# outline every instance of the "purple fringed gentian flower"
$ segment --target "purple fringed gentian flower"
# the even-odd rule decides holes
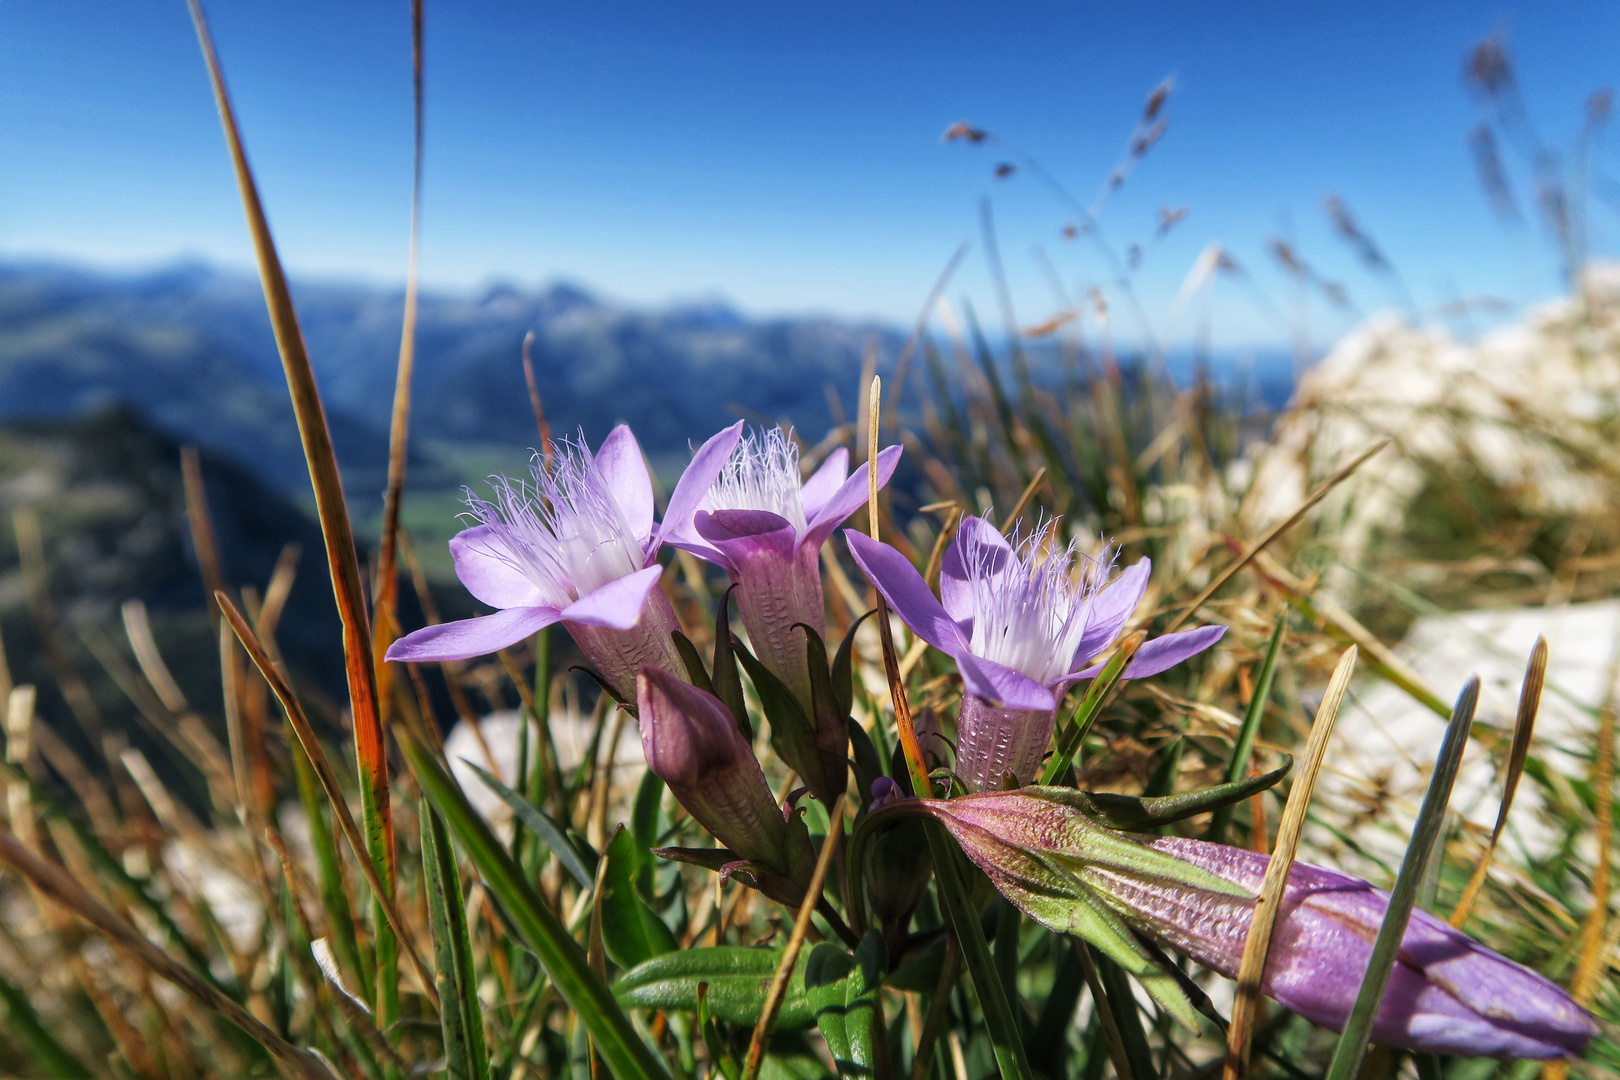
[[[699,449],[672,493],[663,523],[655,525],[652,484],[640,447],[627,426],[615,427],[593,456],[582,442],[557,444],[549,468],[536,453],[531,486],[502,479],[492,504],[469,494],[469,505],[480,523],[449,541],[458,577],[476,599],[499,610],[491,615],[424,628],[396,641],[386,653],[387,660],[413,662],[461,660],[494,652],[560,621],[609,686],[626,701],[634,698],[636,669],[648,663],[678,674],[685,670],[670,635],[679,628],[673,608],[658,584],[661,572],[655,556],[668,533],[686,524],[741,437],[741,422],[712,437]]]
[[[849,529],[845,532],[854,558],[891,607],[914,633],[955,660],[965,688],[958,724],[956,772],[970,792],[1001,788],[1009,773],[1020,785],[1032,782],[1052,736],[1057,704],[1073,682],[1096,675],[1102,665],[1087,665],[1115,641],[1145,592],[1151,563],[1145,558],[1105,585],[1113,558],[1088,559],[1074,542],[1059,547],[1052,520],[1013,544],[983,518],[967,517],[944,557],[937,600],[917,570],[896,550]],[[1213,645],[1225,633],[1225,626],[1209,626],[1157,638],[1143,644],[1122,676],[1131,679],[1154,675]]]
[[[1156,999],[1186,1021],[1185,999],[1131,933],[1133,929],[1232,979],[1236,976],[1269,856],[1234,847],[1174,837],[1128,835],[1098,826],[1079,809],[1083,794],[1058,787],[904,802],[940,821],[1001,892],[1026,913],[1053,931],[1078,933],[1138,976]],[[1426,912],[1414,910],[1373,1029],[1374,1043],[1456,1056],[1546,1059],[1575,1055],[1598,1032],[1594,1019],[1557,985],[1479,944]],[[1297,862],[1286,887],[1262,983],[1263,993],[1316,1024],[1341,1030],[1353,1007],[1390,896],[1351,874]]]
[[[827,537],[869,499],[868,467],[849,475],[847,449],[836,448],[814,474],[801,482],[797,447],[780,427],[745,437],[708,491],[689,525],[671,529],[667,541],[726,569],[735,584],[738,609],[760,661],[795,694],[807,710],[812,706],[805,634],[794,625],[803,623],[824,635],[825,619],[819,552]],[[879,486],[888,483],[902,452],[897,445],[881,451],[877,460]]]
[[[815,853],[802,820],[778,807],[748,739],[742,734],[732,713],[718,698],[650,665],[641,668],[636,679],[639,722],[645,759],[650,770],[664,781],[679,803],[731,853],[723,869],[730,870],[745,862],[753,865],[750,876],[770,892],[801,898],[813,872]],[[777,879],[785,883],[783,888],[772,887]]]

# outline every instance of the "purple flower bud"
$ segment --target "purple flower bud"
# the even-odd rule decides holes
[[[919,809],[940,820],[1003,894],[1032,917],[1055,931],[1079,933],[1141,976],[1146,966],[1132,959],[1127,926],[1230,978],[1235,978],[1269,856],[1234,847],[1171,837],[1128,836],[1096,825],[1079,810],[1077,793],[1056,787],[918,801]],[[1414,911],[1372,1033],[1373,1041],[1390,1046],[1460,1056],[1547,1059],[1576,1054],[1598,1030],[1591,1016],[1549,980],[1497,954],[1427,913]],[[1341,1029],[1351,1011],[1389,900],[1388,894],[1351,875],[1305,863],[1292,868],[1262,983],[1263,993],[1325,1028]],[[1150,971],[1143,984],[1164,1003]]]
[[[797,446],[780,427],[745,437],[714,481],[689,527],[671,531],[668,541],[726,569],[735,584],[739,612],[759,660],[790,689],[808,710],[811,704],[805,635],[795,624],[807,625],[823,635],[825,615],[819,560],[820,549],[833,530],[868,500],[868,469],[848,475],[848,451],[834,450],[815,474],[801,482]],[[900,457],[900,447],[891,447],[878,455],[878,484],[886,484]]]
[[[680,804],[716,839],[739,858],[758,863],[790,877],[807,879],[815,856],[802,825],[794,830],[773,796],[748,740],[743,736],[728,708],[717,698],[651,665],[642,667],[636,679],[639,720],[644,754],[648,767],[665,782]]]

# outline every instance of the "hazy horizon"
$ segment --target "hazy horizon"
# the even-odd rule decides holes
[[[1188,4],[1133,11],[1031,4],[1012,9],[707,8],[699,17],[650,5],[605,12],[496,7],[475,13],[430,2],[427,9],[427,154],[422,281],[431,290],[469,293],[499,281],[534,289],[565,281],[630,308],[722,301],[752,318],[805,314],[907,327],[951,253],[965,240],[975,244],[947,296],[972,295],[993,323],[994,293],[980,250],[979,202],[989,195],[1020,323],[1046,320],[1058,306],[1037,245],[1070,297],[1112,287],[1113,272],[1084,239],[1066,242],[1060,231],[1074,217],[1021,160],[1031,156],[1088,204],[1120,157],[1149,92],[1169,75],[1168,129],[1099,217],[1115,252],[1144,246],[1136,287],[1149,320],[1185,345],[1200,321],[1217,349],[1287,348],[1299,325],[1291,284],[1263,246],[1273,236],[1287,237],[1324,277],[1345,285],[1355,314],[1312,301],[1307,333],[1319,347],[1374,310],[1489,295],[1524,304],[1562,288],[1526,198],[1526,224],[1505,231],[1491,214],[1463,138],[1480,117],[1459,79],[1464,49],[1496,29],[1508,31],[1530,117],[1552,145],[1568,145],[1588,91],[1615,81],[1620,10],[1595,4],[1540,8],[1393,5],[1327,13],[1260,4],[1218,15]],[[60,260],[124,272],[195,258],[232,272],[251,272],[251,253],[184,5],[147,0],[109,9],[74,0],[58,6],[0,5],[0,142],[12,150],[0,175],[0,257]],[[300,1],[272,9],[216,3],[210,14],[284,261],[299,280],[395,288],[404,278],[410,151],[408,25],[398,4],[325,9]],[[1249,273],[1246,282],[1222,282],[1215,302],[1169,318],[1187,272],[1210,243],[1222,243]],[[1326,192],[1340,193],[1399,273],[1398,289],[1361,267],[1320,210]],[[957,120],[977,124],[1007,141],[941,144],[940,133]],[[1614,212],[1598,206],[1591,222],[1596,254],[1613,253]],[[1181,206],[1188,216],[1157,240],[1159,210]],[[1610,140],[1594,144],[1599,176],[1616,173]],[[1002,161],[1021,165],[1009,178],[993,177]],[[1114,332],[1136,333],[1122,313]]]

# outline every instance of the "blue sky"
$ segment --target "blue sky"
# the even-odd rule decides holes
[[[1036,158],[1086,202],[1118,158],[1149,90],[1174,75],[1169,131],[1103,212],[1102,229],[1118,249],[1151,236],[1160,206],[1189,206],[1189,216],[1147,254],[1137,287],[1161,331],[1180,283],[1205,245],[1221,241],[1254,274],[1253,290],[1227,282],[1176,325],[1184,339],[1207,310],[1218,346],[1286,343],[1290,288],[1261,245],[1283,233],[1367,311],[1389,304],[1392,291],[1362,270],[1325,224],[1320,197],[1338,191],[1387,252],[1420,305],[1484,292],[1523,302],[1557,289],[1555,268],[1533,226],[1513,236],[1490,217],[1463,140],[1476,115],[1458,77],[1464,48],[1493,30],[1507,28],[1530,109],[1548,138],[1568,142],[1590,89],[1620,81],[1620,4],[1551,4],[687,3],[549,4],[428,0],[428,132],[423,280],[463,289],[497,278],[533,284],[567,277],[632,304],[722,295],[750,313],[825,312],[909,322],[952,249],[978,232],[978,200],[990,193],[1021,321],[1047,318],[1054,301],[1032,251],[1041,245],[1071,292],[1111,277],[1091,247],[1058,234],[1072,214],[1027,174],[992,180],[1007,146],[942,145],[939,134],[953,121],[971,120]],[[138,266],[188,255],[246,268],[251,253],[182,0],[0,0],[0,253]],[[283,256],[295,275],[391,282],[403,279],[409,195],[409,44],[405,2],[215,1],[209,12]],[[950,291],[995,310],[982,259],[973,257]],[[1615,215],[1593,211],[1595,250],[1614,254]],[[1310,333],[1326,341],[1348,324],[1318,305]],[[1612,141],[1598,155],[1616,173]]]

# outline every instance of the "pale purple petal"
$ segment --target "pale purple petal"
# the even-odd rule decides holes
[[[650,537],[653,528],[654,504],[652,482],[641,449],[628,425],[619,425],[612,430],[596,452],[594,460],[636,538],[644,544]]]
[[[839,486],[809,520],[806,532],[800,543],[818,549],[839,525],[869,500],[870,484],[868,466],[863,466]],[[899,461],[902,451],[901,446],[893,446],[880,451],[877,461],[878,487],[886,485]]]
[[[801,504],[806,517],[812,519],[847,478],[849,453],[846,447],[837,447],[828,455],[822,464],[801,486]]]
[[[463,531],[448,541],[458,578],[471,594],[482,603],[495,608],[530,607],[543,605],[544,601],[540,591],[501,554],[501,548],[491,528],[481,525]]]
[[[1071,668],[1084,664],[1114,641],[1138,606],[1146,590],[1151,568],[1151,560],[1144,558],[1123,571],[1115,581],[1099,592],[1092,602],[1085,630],[1071,663]]]
[[[936,648],[954,657],[969,654],[969,643],[930,590],[920,574],[904,556],[891,547],[852,529],[844,532],[854,559],[894,611],[913,632]]]
[[[693,520],[694,531],[724,557],[728,566],[740,566],[767,552],[779,555],[785,561],[791,559],[796,535],[795,527],[785,518],[769,511],[749,510],[723,510],[714,512],[698,511]]]
[[[395,641],[388,649],[385,660],[401,662],[437,662],[463,660],[490,654],[507,647],[558,621],[562,614],[555,608],[538,606],[509,608],[487,616],[426,627]]]
[[[683,527],[700,506],[741,439],[744,422],[740,421],[709,438],[699,449],[684,471],[671,496],[663,520],[654,532],[649,558],[666,535],[673,531],[685,531]]]
[[[1012,556],[1012,547],[994,526],[977,516],[968,516],[963,520],[956,536],[941,561],[940,595],[943,606],[960,627],[965,635],[971,635],[975,612],[974,592],[971,582],[974,577],[1000,573]],[[970,573],[964,554],[967,543],[977,544],[984,565],[977,567],[977,574]]]
[[[685,530],[678,533],[671,531],[662,538],[662,544],[686,551],[708,562],[726,569],[731,569],[725,556],[711,544],[704,540],[693,531],[692,521],[688,520]]]
[[[560,618],[568,622],[624,630],[632,628],[640,621],[649,594],[657,588],[663,567],[655,564],[642,570],[608,582],[580,598],[560,613]]]
[[[1122,677],[1128,679],[1138,679],[1158,674],[1215,644],[1225,634],[1226,626],[1206,626],[1193,630],[1165,635],[1148,641],[1140,647]],[[1074,674],[1071,678],[1092,678],[1102,671],[1105,663],[1098,663]]]
[[[1010,710],[1051,712],[1057,705],[1051,690],[1027,676],[1001,664],[975,656],[964,649],[954,655],[966,692],[980,698],[991,705]]]

